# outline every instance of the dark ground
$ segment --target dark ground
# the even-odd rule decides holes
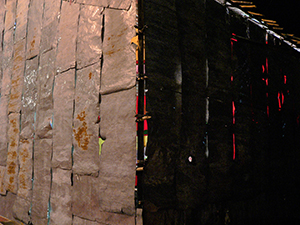
[[[300,95],[299,88],[299,53],[270,36],[266,45],[264,31],[231,13],[226,13],[226,9],[212,0],[163,1],[155,0],[145,0],[145,23],[148,27],[146,34],[146,70],[148,77],[148,110],[153,117],[149,122],[149,141],[147,149],[148,161],[145,168],[144,191],[144,225],[186,224],[296,224],[300,222],[299,207],[299,142]],[[209,96],[209,121],[206,125],[206,100]],[[208,87],[206,84],[207,64],[209,69]],[[233,152],[234,144],[236,149],[235,160],[233,160]],[[204,156],[208,144],[209,157]],[[233,102],[235,107],[234,122],[232,108]],[[190,155],[193,160],[191,164],[187,159]],[[178,82],[178,77],[182,77],[182,82]]]

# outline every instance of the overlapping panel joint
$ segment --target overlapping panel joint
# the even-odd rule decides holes
[[[0,51],[0,210],[0,214],[25,222],[30,221],[35,224],[134,224],[135,140],[135,46],[131,46],[131,38],[135,36],[135,23],[136,3],[131,0],[116,1],[112,0],[81,0],[69,1],[47,0],[0,0]]]

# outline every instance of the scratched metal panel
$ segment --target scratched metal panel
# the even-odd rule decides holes
[[[72,213],[76,216],[90,220],[98,221],[101,224],[134,224],[134,213],[131,215],[125,215],[129,213],[124,209],[120,208],[116,210],[117,209],[112,208],[106,211],[111,211],[106,213],[101,207],[103,199],[101,195],[98,195],[104,190],[101,188],[99,188],[99,183],[102,182],[98,178],[90,176],[81,176],[75,175],[73,179],[74,180],[73,184],[72,199],[73,199],[72,206]],[[118,192],[115,192],[115,188],[107,187],[108,189],[106,193],[108,197],[112,197],[116,195],[120,197]],[[132,198],[128,195],[127,197],[133,202],[133,196]],[[119,198],[120,203],[125,199]],[[76,219],[76,223],[78,224],[80,220]],[[133,192],[133,188],[131,186],[131,192]],[[119,184],[115,184],[116,186]]]
[[[135,225],[135,215],[126,215],[126,213],[122,213],[106,212],[99,212],[97,215],[96,221],[100,223],[101,224],[106,224],[123,225],[123,224],[130,225]]]
[[[9,0],[11,1],[6,1],[6,7],[5,24],[5,31],[7,31],[12,28],[13,28],[16,16],[16,4],[17,0]]]
[[[136,88],[107,95],[101,96],[100,113],[101,120],[100,123],[100,132],[101,136],[107,138],[102,146],[102,151],[100,159],[99,186],[100,190],[98,194],[101,200],[101,209],[105,211],[122,211],[128,214],[132,214],[134,211],[134,204],[132,200],[134,198],[132,188],[134,186],[135,178],[136,146],[136,135],[135,114]]]
[[[134,2],[131,0],[108,0],[109,6],[110,8],[123,9],[128,10],[132,4],[133,8],[135,6],[135,2]]]
[[[32,185],[32,155],[33,143],[32,139],[24,140],[26,139],[21,139],[19,145],[19,155],[18,159],[19,161],[18,188],[18,196],[19,196],[25,199],[30,199],[31,195]]]
[[[108,1],[110,0],[75,0],[75,2],[80,3],[87,5],[91,5],[98,6],[107,7],[109,6]]]
[[[27,60],[26,62],[26,66],[24,76],[23,94],[22,101],[21,127],[21,132],[20,137],[24,139],[29,139],[33,137],[34,133],[35,112],[37,100],[37,76],[38,62],[38,58],[36,57],[31,60]]]
[[[51,191],[51,201],[50,199],[51,204],[50,225],[72,224],[72,216],[71,205],[72,201],[71,196],[71,170],[53,169],[53,175]]]
[[[102,7],[94,6],[82,6],[80,12],[80,16],[78,36],[77,43],[77,68],[81,68],[99,61],[102,54],[102,39],[101,35],[102,29],[102,24],[103,14],[102,16],[103,9]]]
[[[16,22],[15,37],[15,42],[17,42],[21,39],[24,39],[26,35],[27,24],[28,8],[28,7],[30,0],[21,0],[23,1],[18,1],[17,8]]]
[[[1,96],[0,103],[0,145],[0,165],[2,166],[6,166],[7,153],[8,143],[7,131],[8,127],[8,115],[7,111],[8,103],[8,96]]]
[[[24,140],[20,140],[19,149],[19,166],[18,183],[18,187],[17,198],[14,204],[13,208],[13,212],[15,216],[15,218],[24,221],[29,221],[30,219],[28,213],[30,209],[32,193],[32,158],[33,140],[31,139],[26,140],[22,139]]]
[[[4,19],[5,11],[5,7],[0,7],[0,33],[2,34],[4,27]],[[3,49],[2,47],[4,46],[0,45],[0,62],[2,62]],[[0,0],[0,5],[3,6],[5,5],[5,0]],[[2,73],[2,69],[0,69],[0,83],[1,83]],[[3,35],[0,35],[0,43],[2,43],[3,39]],[[0,93],[1,91],[1,85],[0,86]]]
[[[39,54],[40,41],[41,37],[42,18],[43,12],[43,6],[44,0],[34,0],[36,1],[31,1],[28,17],[28,24],[27,43],[27,47],[26,58],[28,59],[33,57]]]
[[[57,28],[60,15],[60,1],[52,0],[46,0],[45,2],[44,9],[43,26],[42,30],[41,43],[41,52],[44,52],[51,49],[56,47],[57,43]]]
[[[103,45],[103,69],[101,79],[101,94],[106,94],[130,88],[135,86],[136,80],[136,69],[134,63],[136,59],[135,52],[135,47],[131,46],[131,40],[135,35],[135,31],[134,27],[135,21],[135,13],[136,15],[135,7],[132,7],[129,11],[108,9],[105,10],[105,31]]]
[[[91,220],[95,220],[99,211],[99,204],[101,201],[100,197],[99,199],[98,191],[97,178],[92,176],[78,176],[76,173],[73,178],[72,202],[72,213],[76,216],[77,216]]]
[[[100,224],[94,221],[86,220],[79,217],[77,217],[75,216],[73,220],[73,225],[98,225]]]
[[[51,161],[52,143],[52,139],[36,139],[34,146],[34,184],[33,188],[32,207],[32,224],[47,224],[47,212],[50,192],[51,182]]]
[[[5,181],[4,179],[6,171],[6,167],[4,166],[0,166],[0,195],[6,195]]]
[[[8,112],[20,112],[21,108],[21,102],[22,92],[24,80],[25,58],[25,39],[18,41],[14,46],[13,67],[11,78],[11,89],[9,103],[8,108]]]
[[[11,192],[15,194],[17,194],[18,182],[18,158],[19,136],[19,130],[20,114],[18,113],[11,113],[9,116],[8,141],[9,140],[8,150],[7,157],[7,168],[5,180],[6,189]]]
[[[31,204],[31,201],[27,200],[28,199],[23,199],[23,198],[17,195],[15,200],[13,203],[12,201],[13,205],[10,209],[13,213],[14,218],[18,220],[25,221],[27,222],[30,221],[30,217],[28,212],[29,212]]]
[[[74,125],[73,133],[74,139],[73,138],[74,150],[74,164],[73,169],[75,173],[82,174],[91,174],[96,175],[99,170],[99,126],[97,123],[99,112],[99,100],[100,66],[100,62],[93,65],[77,71],[77,77],[75,95],[75,102]]]
[[[55,77],[55,82],[53,96],[54,105],[53,132],[53,150],[52,167],[59,167],[65,169],[72,169],[72,140],[73,140],[72,136],[73,132],[72,128],[73,118],[73,108],[75,81],[75,71],[76,70],[72,69],[60,74]]]
[[[48,138],[52,137],[52,129],[53,105],[53,98],[52,94],[54,78],[55,74],[55,57],[56,51],[52,50],[42,54],[40,61],[40,66],[38,74],[38,78],[37,82],[38,88],[38,93],[37,91],[38,98],[36,114],[36,133],[39,138]]]
[[[3,38],[3,42],[2,69],[2,75],[1,92],[1,96],[8,95],[9,95],[10,91],[12,67],[13,55],[13,30],[10,30],[5,33]]]
[[[59,31],[58,36],[59,44],[58,42],[57,65],[57,71],[62,72],[70,68],[75,68],[76,44],[77,30],[80,5],[76,4],[70,4],[69,2],[63,1],[62,4],[61,14],[60,21],[58,29]]]

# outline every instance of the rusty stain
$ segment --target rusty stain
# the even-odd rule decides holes
[[[10,177],[9,180],[10,183],[13,183],[14,181],[14,177]]]
[[[29,141],[27,139],[23,139],[19,141],[23,142],[21,143],[25,143],[29,144]]]
[[[90,72],[89,75],[89,80],[91,80],[93,74]]]
[[[83,149],[81,150],[87,150],[90,139],[92,135],[87,133],[87,124],[85,121],[86,114],[85,111],[82,111],[81,113],[77,115],[77,119],[79,119],[82,123],[83,124],[76,129],[78,130],[73,129],[75,140],[76,140],[79,147]]]
[[[8,152],[8,156],[10,156],[12,160],[17,159],[17,152],[15,151],[11,151],[13,152]]]
[[[112,38],[110,37],[107,39],[110,40]]]
[[[79,121],[84,121],[86,116],[86,112],[84,111],[81,112],[81,113],[77,115],[77,119],[81,120]]]
[[[11,83],[12,81],[12,85],[17,84],[19,82],[20,78],[20,77],[15,78],[17,79],[12,79]]]
[[[14,192],[14,186],[10,184],[7,185],[7,190],[13,192]]]
[[[34,48],[35,42],[35,40],[31,41],[31,47]]]
[[[10,162],[7,169],[7,173],[10,174],[15,174],[16,173],[15,168],[16,170],[16,166],[15,162]]]
[[[114,45],[112,45],[112,48],[114,48]]]
[[[10,144],[11,147],[15,147],[16,145],[16,144],[15,140],[12,140],[12,142]]]
[[[111,56],[113,54],[120,51],[122,49],[118,49],[118,50],[113,51],[115,50],[113,50],[105,52],[104,54],[107,55]]]
[[[20,154],[22,156],[21,159],[23,163],[25,163],[27,158],[29,157],[29,154],[27,149],[23,149],[22,153],[21,151]]]
[[[19,188],[26,189],[25,174],[20,174],[19,177]]]

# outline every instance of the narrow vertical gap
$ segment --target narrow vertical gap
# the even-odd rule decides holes
[[[105,13],[105,7],[104,10],[101,12],[103,13],[102,20],[101,38],[102,46],[103,46],[104,39],[105,27],[105,16],[104,11]],[[103,56],[103,49],[101,54],[100,69],[100,87],[99,85],[100,90],[99,91],[101,90],[101,82],[103,67],[104,57],[103,59],[104,54]]]
[[[233,126],[232,133],[232,159],[235,160],[236,158],[236,144],[235,127],[235,121],[236,123],[235,116],[235,110],[234,93],[234,89],[233,80],[234,82],[233,72],[232,73],[231,71],[231,76],[230,80],[232,91],[233,91],[232,96],[232,101],[231,105],[232,111],[232,128]],[[231,68],[232,66],[233,67],[233,53],[234,55],[233,50],[234,42],[237,42],[236,36],[233,32],[232,34],[231,40]],[[232,68],[232,71],[233,71],[233,68]]]
[[[206,88],[207,92],[206,101],[206,117],[205,115],[206,120],[206,124],[205,139],[205,154],[208,159],[209,156],[209,149],[208,132],[209,115],[209,95],[208,91],[209,79],[209,63],[207,58],[206,60]]]

